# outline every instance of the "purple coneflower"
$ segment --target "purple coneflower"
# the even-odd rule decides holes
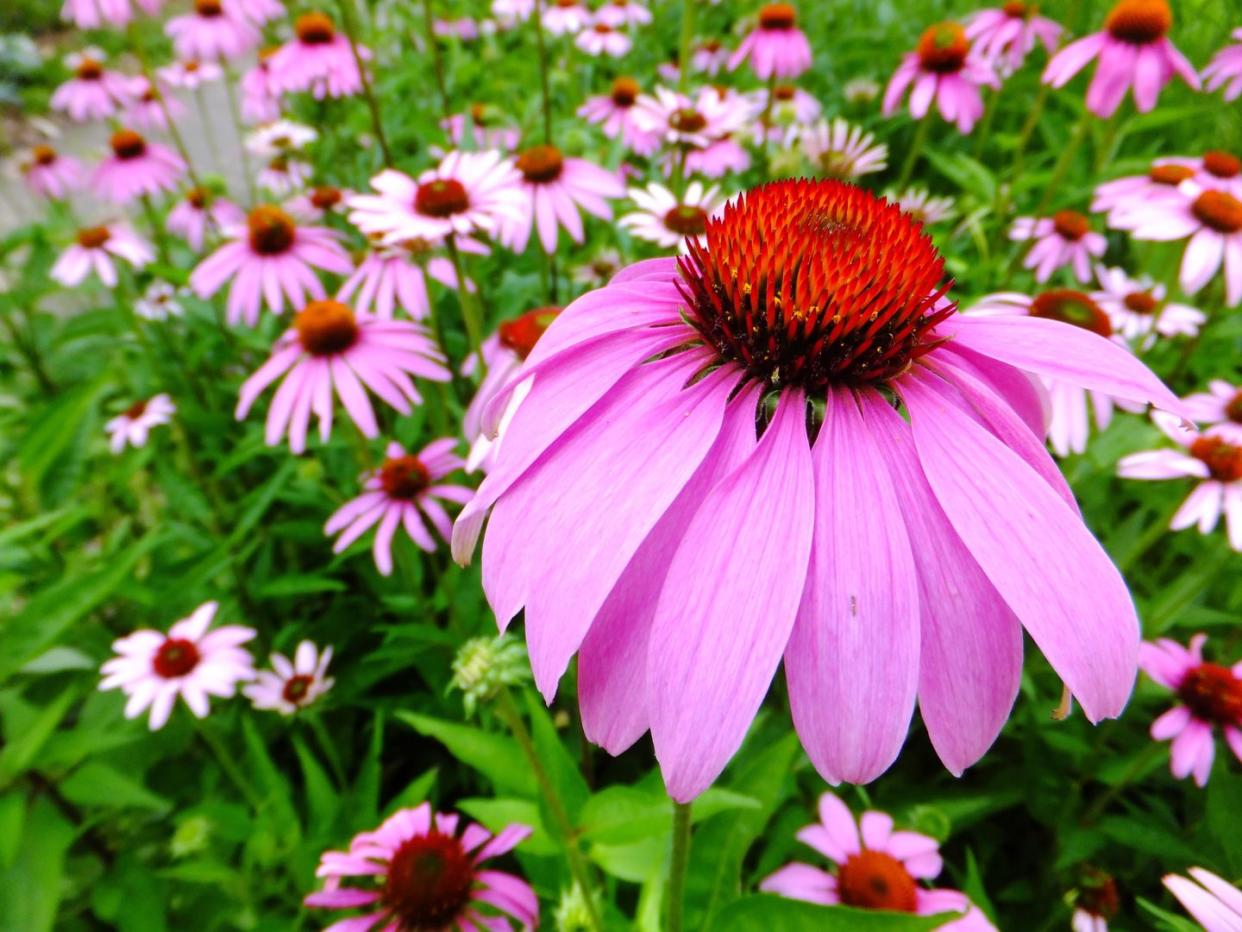
[[[84,184],[83,165],[74,157],[62,154],[50,145],[41,144],[33,147],[26,157],[19,162],[19,169],[26,185],[35,194],[51,199],[61,200]]]
[[[896,112],[906,90],[910,87],[909,108],[914,119],[925,118],[934,100],[943,119],[956,125],[960,133],[969,134],[984,110],[980,88],[984,86],[999,87],[999,81],[990,65],[982,58],[971,55],[971,44],[962,26],[954,22],[942,22],[929,27],[922,35],[914,52],[905,55],[890,81],[884,95],[883,112],[887,117]]]
[[[253,682],[242,688],[242,692],[256,709],[276,711],[284,715],[292,715],[313,704],[333,687],[335,680],[325,675],[334,650],[330,645],[320,652],[314,643],[306,639],[298,644],[293,661],[279,653],[273,653],[270,658],[272,670],[258,671]]]
[[[1035,241],[1027,251],[1022,266],[1033,270],[1036,282],[1045,283],[1056,270],[1069,265],[1078,281],[1088,284],[1092,277],[1092,260],[1103,255],[1107,247],[1107,241],[1104,236],[1092,230],[1090,219],[1082,214],[1071,210],[1059,210],[1049,218],[1017,217],[1009,231],[1009,238],[1016,241]]]
[[[104,429],[109,435],[109,449],[114,454],[120,454],[127,446],[138,448],[145,445],[151,428],[169,422],[176,409],[168,395],[161,393],[150,398],[136,401],[118,415],[107,422]]]
[[[75,241],[58,258],[49,273],[53,279],[69,287],[79,285],[92,271],[108,289],[116,286],[118,278],[114,257],[122,259],[135,269],[140,269],[154,260],[155,252],[151,244],[142,238],[124,220],[80,229],[75,233]]]
[[[519,254],[525,251],[533,227],[537,229],[540,244],[547,254],[556,252],[559,227],[563,226],[574,242],[582,244],[585,234],[580,209],[603,220],[612,219],[612,209],[607,200],[625,197],[625,185],[618,175],[584,159],[566,156],[556,146],[541,144],[527,148],[518,155],[515,165],[522,179],[517,183],[524,200],[521,211],[507,220],[500,229],[499,238],[504,245]]]
[[[774,77],[779,80],[791,80],[810,68],[812,61],[812,51],[805,33],[797,27],[797,12],[792,4],[782,3],[765,4],[759,11],[756,28],[747,35],[728,61],[728,66],[731,71],[748,59],[755,74],[759,79],[766,81]]]

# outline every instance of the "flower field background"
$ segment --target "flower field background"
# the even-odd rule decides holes
[[[1242,922],[1242,539],[1242,8],[1220,0],[1019,3],[867,2],[400,0],[24,0],[0,11],[0,97],[9,171],[0,186],[0,930],[665,930],[1240,930]],[[864,580],[861,626],[825,649],[793,615],[840,566]],[[856,648],[858,673],[823,660],[808,694],[805,658]],[[827,543],[808,513],[856,518]],[[658,383],[676,387],[676,416],[648,401]],[[810,499],[789,492],[813,467],[828,462]]]

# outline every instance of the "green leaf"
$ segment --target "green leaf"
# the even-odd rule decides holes
[[[78,427],[91,411],[106,382],[108,373],[101,374],[91,383],[69,391],[60,396],[37,412],[33,412],[28,422],[33,426],[18,446],[17,459],[23,478],[32,489],[38,487],[44,475],[56,462],[58,458],[76,438]]]
[[[327,577],[305,574],[287,574],[275,578],[259,587],[254,594],[259,599],[271,599],[325,592],[338,592],[346,590],[346,585],[341,581]]]
[[[714,932],[831,932],[925,932],[935,929],[960,916],[912,916],[908,914],[861,910],[845,907],[827,907],[767,894],[757,894],[739,899],[723,910],[712,927]]]
[[[406,711],[398,711],[394,715],[423,735],[434,738],[444,744],[457,759],[481,773],[493,782],[499,791],[533,797],[538,790],[528,762],[516,742],[511,738],[487,732],[475,727],[457,724]]]
[[[9,868],[0,872],[0,920],[3,929],[15,932],[50,932],[53,928],[60,901],[64,891],[63,879],[65,856],[75,836],[75,830],[47,799],[39,797],[34,802],[27,814],[16,857]]]
[[[339,808],[339,798],[324,768],[299,736],[293,736],[293,745],[303,772],[310,820],[309,824],[318,828],[330,826],[335,819]]]
[[[157,812],[168,812],[172,807],[169,801],[149,790],[138,780],[102,762],[92,761],[83,765],[60,784],[60,789],[68,800],[81,806],[116,807],[129,807],[147,809]]]
[[[0,870],[6,870],[12,866],[16,858],[22,835],[22,829],[26,814],[26,794],[16,788],[0,794]]]
[[[41,709],[35,718],[20,734],[8,735],[8,742],[0,751],[0,788],[6,785],[24,772],[52,734],[77,697],[77,690],[70,689],[63,692]]]
[[[961,188],[985,203],[995,202],[996,192],[996,182],[990,171],[982,164],[964,153],[944,153],[928,148],[925,152],[928,159],[938,171]]]
[[[576,825],[583,806],[590,794],[590,790],[575,761],[565,747],[545,706],[532,691],[526,690],[525,701],[531,722],[533,740],[538,756],[544,767],[549,779],[571,822]]]

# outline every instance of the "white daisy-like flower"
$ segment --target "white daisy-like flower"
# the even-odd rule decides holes
[[[808,159],[824,177],[848,181],[872,173],[884,170],[887,164],[888,148],[886,144],[876,142],[874,135],[840,117],[830,120],[822,120],[801,130],[802,149]]]
[[[1121,268],[1109,268],[1101,264],[1096,266],[1096,276],[1101,290],[1092,293],[1093,300],[1109,315],[1114,330],[1128,341],[1137,342],[1144,348],[1153,344],[1158,336],[1195,336],[1206,320],[1205,313],[1189,305],[1168,301],[1166,286],[1145,276],[1133,280]]]
[[[688,186],[684,196],[680,199],[666,187],[654,182],[643,188],[630,188],[629,197],[641,209],[620,217],[618,223],[639,238],[666,248],[676,247],[679,252],[685,255],[687,239],[705,234],[708,219],[720,214],[726,202],[717,186],[706,187],[697,180]]]
[[[312,127],[282,118],[258,127],[248,134],[245,143],[247,150],[260,157],[271,158],[302,150],[318,138],[318,132]]]
[[[109,420],[104,427],[110,438],[109,446],[112,453],[117,454],[121,453],[127,445],[136,448],[145,445],[151,428],[169,422],[176,409],[168,395],[161,393],[150,398],[135,402],[119,415]]]
[[[144,319],[155,321],[165,320],[170,317],[182,317],[185,311],[179,300],[189,293],[187,289],[177,287],[167,282],[157,280],[152,282],[145,291],[144,296],[135,302],[135,312]]]

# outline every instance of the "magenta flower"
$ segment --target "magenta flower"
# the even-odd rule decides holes
[[[434,245],[422,240],[408,240],[401,244],[390,246],[379,245],[367,255],[338,291],[337,300],[349,303],[358,310],[372,313],[384,320],[392,319],[396,308],[403,310],[414,320],[421,320],[429,315],[431,306],[427,285],[428,276],[450,289],[456,289],[457,279],[452,262],[444,256],[429,255]],[[485,247],[468,239],[460,242],[460,246],[471,244],[470,252],[485,251]]]
[[[191,60],[173,62],[157,70],[158,79],[167,86],[188,90],[195,90],[204,85],[221,79],[225,73],[217,62]]]
[[[357,95],[362,90],[362,78],[348,38],[337,32],[333,20],[324,12],[314,11],[300,14],[294,22],[294,38],[282,45],[267,58],[269,87],[274,93],[309,92],[316,99]],[[359,45],[358,54],[364,60],[371,58],[371,51]]]
[[[1204,633],[1193,636],[1188,649],[1172,640],[1164,638],[1140,646],[1139,665],[1154,681],[1175,692],[1180,703],[1160,716],[1151,726],[1151,737],[1158,741],[1171,740],[1171,770],[1174,777],[1181,779],[1193,774],[1196,785],[1203,787],[1207,785],[1215,754],[1213,728],[1221,729],[1228,745],[1238,759],[1242,761],[1242,660],[1230,668],[1203,660]]]
[[[1043,72],[1042,81],[1056,88],[1064,87],[1086,64],[1098,57],[1099,61],[1086,96],[1086,107],[1102,119],[1110,117],[1117,109],[1128,90],[1132,89],[1137,110],[1146,113],[1154,108],[1161,91],[1175,73],[1194,90],[1200,90],[1200,79],[1194,68],[1167,38],[1173,19],[1168,0],[1118,0],[1106,19],[1104,29],[1071,43],[1054,56]]]
[[[594,56],[606,55],[613,58],[623,58],[632,48],[632,41],[628,34],[597,17],[594,23],[580,32],[575,39],[575,45],[588,54]]]
[[[1175,203],[1185,199],[1178,189],[1181,183],[1195,176],[1196,172],[1191,159],[1177,158],[1162,158],[1154,161],[1146,174],[1119,178],[1100,184],[1095,190],[1091,206],[1092,212],[1107,212],[1109,227],[1128,229],[1128,218],[1131,213],[1143,211],[1155,202],[1168,200]]]
[[[328,519],[323,532],[329,536],[340,533],[333,547],[334,553],[341,553],[373,526],[378,526],[373,544],[373,555],[377,569],[387,577],[393,570],[392,541],[399,524],[419,549],[433,553],[439,546],[424,522],[428,522],[445,542],[452,533],[452,521],[441,502],[448,501],[463,505],[473,497],[473,491],[467,487],[439,482],[442,478],[464,466],[463,460],[453,452],[457,438],[443,438],[432,442],[416,454],[408,454],[399,443],[389,443],[382,466],[365,479],[363,493],[345,504]]]
[[[625,185],[618,175],[584,159],[564,156],[560,150],[550,145],[536,145],[523,151],[516,160],[516,167],[522,177],[517,186],[524,196],[520,212],[507,218],[499,230],[500,243],[517,253],[525,252],[533,226],[537,228],[541,246],[548,255],[556,251],[559,227],[563,226],[574,242],[582,244],[585,234],[579,209],[604,220],[610,220],[613,212],[607,200],[625,196]]]
[[[186,172],[186,164],[177,153],[162,144],[148,142],[141,134],[129,129],[120,129],[112,134],[110,141],[111,155],[105,158],[96,168],[91,181],[94,191],[103,198],[120,204],[174,190]]]
[[[1134,356],[1104,338],[1053,319],[961,317],[944,297],[943,262],[920,226],[891,204],[837,181],[783,181],[756,188],[727,208],[685,258],[642,262],[565,308],[487,411],[502,411],[512,390],[534,376],[529,395],[508,426],[495,467],[455,523],[453,554],[467,561],[490,510],[482,582],[502,628],[522,609],[536,684],[549,699],[575,652],[585,733],[615,754],[650,730],[666,784],[676,800],[692,799],[712,782],[741,743],[783,656],[795,726],[815,766],[827,779],[866,782],[884,771],[900,751],[917,696],[933,744],[949,768],[958,773],[985,752],[1007,716],[1018,687],[1024,626],[1092,720],[1118,714],[1130,693],[1136,668],[1138,625],[1123,579],[1083,524],[1064,479],[1042,446],[1042,405],[1026,371],[1180,411],[1180,403]],[[910,413],[908,422],[892,409],[893,393]]]
[[[278,653],[271,654],[272,671],[258,671],[253,682],[243,688],[242,692],[256,709],[276,711],[284,715],[292,715],[313,704],[332,688],[335,680],[325,675],[334,650],[330,645],[320,653],[315,644],[307,639],[298,644],[293,661]]]
[[[642,89],[636,80],[628,77],[619,77],[614,82],[609,94],[589,97],[578,111],[578,115],[591,123],[600,124],[604,135],[611,139],[620,138],[623,144],[636,154],[642,156],[650,156],[660,145],[661,133],[653,130],[649,121],[643,121],[638,115],[637,102]]]
[[[257,63],[243,74],[239,84],[241,92],[241,112],[243,120],[249,123],[264,123],[276,120],[281,116],[281,91],[275,86],[270,60],[273,52],[260,52]]]
[[[370,912],[332,925],[339,932],[368,932],[372,930],[436,930],[440,932],[470,932],[481,929],[510,930],[509,916],[525,929],[538,926],[538,900],[528,884],[514,875],[482,867],[484,861],[504,855],[532,833],[528,826],[513,824],[494,836],[478,824],[469,823],[458,836],[459,815],[432,812],[429,802],[415,808],[399,810],[374,831],[355,835],[347,851],[328,851],[322,856],[316,875],[327,879],[323,890],[305,897],[306,906],[337,909],[367,908]],[[347,886],[342,882],[349,879],[361,880],[363,886]]]
[[[110,26],[118,27],[126,25],[135,15],[134,5],[150,15],[155,15],[162,4],[162,0],[137,0],[136,4],[131,4],[131,0],[65,0],[60,13],[62,19],[71,22],[81,29],[95,29]]]
[[[765,81],[774,77],[780,80],[791,80],[809,69],[812,63],[812,50],[805,34],[797,26],[797,14],[794,5],[785,3],[765,4],[760,10],[756,28],[747,35],[728,61],[729,70],[736,70],[743,61],[749,59],[751,67],[757,77]]]
[[[1227,438],[1242,446],[1242,386],[1235,386],[1222,379],[1209,381],[1207,392],[1191,394],[1183,400],[1189,417],[1198,422],[1210,425],[1214,434]]]
[[[615,28],[646,25],[652,22],[652,14],[647,8],[634,0],[606,0],[603,4],[598,7],[595,14],[597,20],[604,22]]]
[[[715,38],[705,40],[696,48],[691,58],[691,66],[694,72],[713,77],[725,69],[732,54],[731,50],[723,45],[720,40]]]
[[[483,105],[475,104],[470,107],[469,118],[471,133],[469,148],[477,149],[493,149],[509,151],[516,147],[520,138],[520,131],[514,126],[497,124],[495,116]],[[440,122],[441,127],[445,129],[454,146],[463,146],[467,125],[467,113],[452,115]]]
[[[134,402],[121,413],[107,422],[104,429],[109,435],[109,448],[114,455],[122,452],[126,446],[137,448],[144,446],[151,428],[169,422],[176,409],[168,395],[163,393]]]
[[[283,313],[286,297],[291,306],[300,307],[310,299],[323,299],[327,294],[313,269],[344,275],[352,271],[352,262],[337,241],[340,235],[326,227],[300,226],[284,211],[272,205],[260,205],[251,211],[245,224],[223,230],[227,242],[198,264],[190,276],[189,284],[200,298],[209,298],[228,281],[227,320],[233,324],[243,319],[250,326],[256,325],[261,307],[265,304],[274,313]]]
[[[1228,102],[1242,96],[1242,28],[1232,30],[1231,34],[1235,42],[1220,49],[1202,73],[1205,90],[1213,92],[1224,87],[1223,99]]]
[[[759,883],[763,891],[814,903],[927,915],[942,913],[964,914],[959,918],[937,928],[951,932],[996,932],[995,927],[964,893],[948,889],[927,889],[919,881],[929,882],[939,875],[943,865],[936,840],[912,831],[895,831],[892,816],[875,810],[863,813],[857,825],[847,805],[831,792],[825,792],[819,799],[819,821],[798,831],[796,838],[835,864],[835,873],[798,861],[785,866]]]
[[[135,81],[132,77],[106,69],[103,64],[104,56],[98,49],[90,48],[66,57],[66,62],[74,71],[74,76],[59,86],[50,99],[51,108],[65,113],[76,122],[103,120],[118,114],[135,99]]]
[[[1060,25],[1052,20],[1038,15],[1038,4],[1011,0],[998,8],[987,8],[971,14],[965,21],[965,34],[978,54],[1000,71],[1010,73],[1019,69],[1038,41],[1043,44],[1049,54],[1055,51],[1063,31]]]
[[[535,7],[535,0],[492,0],[491,11],[499,26],[506,29],[513,28],[519,23],[527,20],[533,14]]]
[[[170,116],[175,123],[184,120],[188,110],[181,101],[164,93],[144,77],[136,77],[133,84],[135,99],[126,109],[123,115],[123,123],[145,130],[167,130]]]
[[[19,169],[28,188],[37,195],[51,199],[63,199],[70,193],[81,188],[83,181],[83,167],[75,157],[61,154],[50,145],[41,144],[33,147],[28,156],[19,163]]]
[[[805,155],[823,177],[847,181],[875,172],[882,171],[887,167],[888,149],[886,144],[876,142],[874,135],[838,116],[829,121],[824,120],[802,129],[800,139]]]
[[[176,56],[182,60],[227,61],[239,58],[257,46],[263,38],[258,28],[225,0],[194,0],[193,12],[171,18],[165,23],[165,32],[171,39]]]
[[[1202,926],[1205,932],[1239,932],[1242,928],[1242,891],[1228,883],[1220,877],[1202,868],[1192,866],[1189,870],[1190,878],[1169,874],[1163,878],[1164,885]]]
[[[1017,241],[1035,241],[1026,254],[1022,267],[1033,269],[1036,282],[1045,283],[1057,269],[1067,266],[1072,267],[1075,276],[1080,282],[1089,283],[1092,277],[1092,259],[1103,256],[1108,243],[1103,235],[1092,231],[1089,218],[1075,211],[1059,210],[1052,217],[1036,218],[1020,217],[1015,219],[1009,234],[1010,239]]]
[[[934,99],[944,120],[956,124],[960,133],[968,134],[984,111],[980,87],[984,85],[999,88],[999,80],[987,62],[970,54],[971,45],[962,26],[953,22],[942,22],[929,27],[922,35],[914,52],[905,55],[890,81],[884,95],[883,112],[886,117],[895,113],[906,90],[910,87],[909,110],[916,120],[926,116]]]
[[[114,257],[122,259],[135,269],[140,269],[154,260],[155,252],[150,243],[143,239],[124,221],[93,227],[77,230],[74,242],[57,259],[49,273],[53,279],[68,287],[79,285],[92,271],[107,288],[116,287],[118,277]]]
[[[180,237],[196,252],[202,250],[208,231],[218,234],[246,224],[247,216],[237,205],[205,188],[192,188],[170,211],[166,220],[166,230]]]
[[[441,353],[423,327],[408,322],[379,320],[333,300],[317,300],[306,305],[295,317],[294,325],[277,340],[272,355],[241,387],[235,418],[242,421],[259,395],[277,379],[285,377],[269,408],[265,436],[267,445],[276,445],[287,431],[292,452],[303,453],[311,412],[318,417],[321,441],[328,442],[333,419],[333,393],[339,397],[352,421],[365,436],[375,438],[380,431],[364,386],[402,414],[410,414],[410,404],[421,404],[422,397],[409,376],[447,382],[450,376]]]
[[[1138,279],[1131,279],[1121,268],[1108,268],[1100,264],[1096,269],[1097,279],[1101,290],[1092,292],[1091,297],[1109,317],[1113,330],[1126,340],[1147,348],[1155,342],[1156,337],[1195,336],[1206,321],[1206,315],[1195,307],[1167,300],[1167,287],[1145,276]],[[1191,408],[1191,399],[1185,399],[1186,408]]]
[[[591,12],[581,0],[550,0],[543,5],[542,25],[547,32],[554,36],[576,34],[589,25],[591,18]]]
[[[251,656],[240,646],[256,636],[254,629],[236,625],[226,625],[208,632],[219,605],[213,601],[199,606],[190,616],[175,623],[166,634],[144,628],[112,643],[117,656],[103,664],[100,690],[120,688],[126,695],[125,718],[134,718],[150,707],[149,726],[154,732],[167,723],[177,698],[181,697],[194,715],[202,720],[209,712],[209,696],[233,697],[239,682],[251,679],[254,675]]]
[[[1232,549],[1242,553],[1242,438],[1227,426],[1210,427],[1202,433],[1184,429],[1158,416],[1154,421],[1182,450],[1160,449],[1135,453],[1124,457],[1118,462],[1117,473],[1124,478],[1154,480],[1194,478],[1200,481],[1170,521],[1170,530],[1181,530],[1195,525],[1202,534],[1211,533],[1224,515]]]

